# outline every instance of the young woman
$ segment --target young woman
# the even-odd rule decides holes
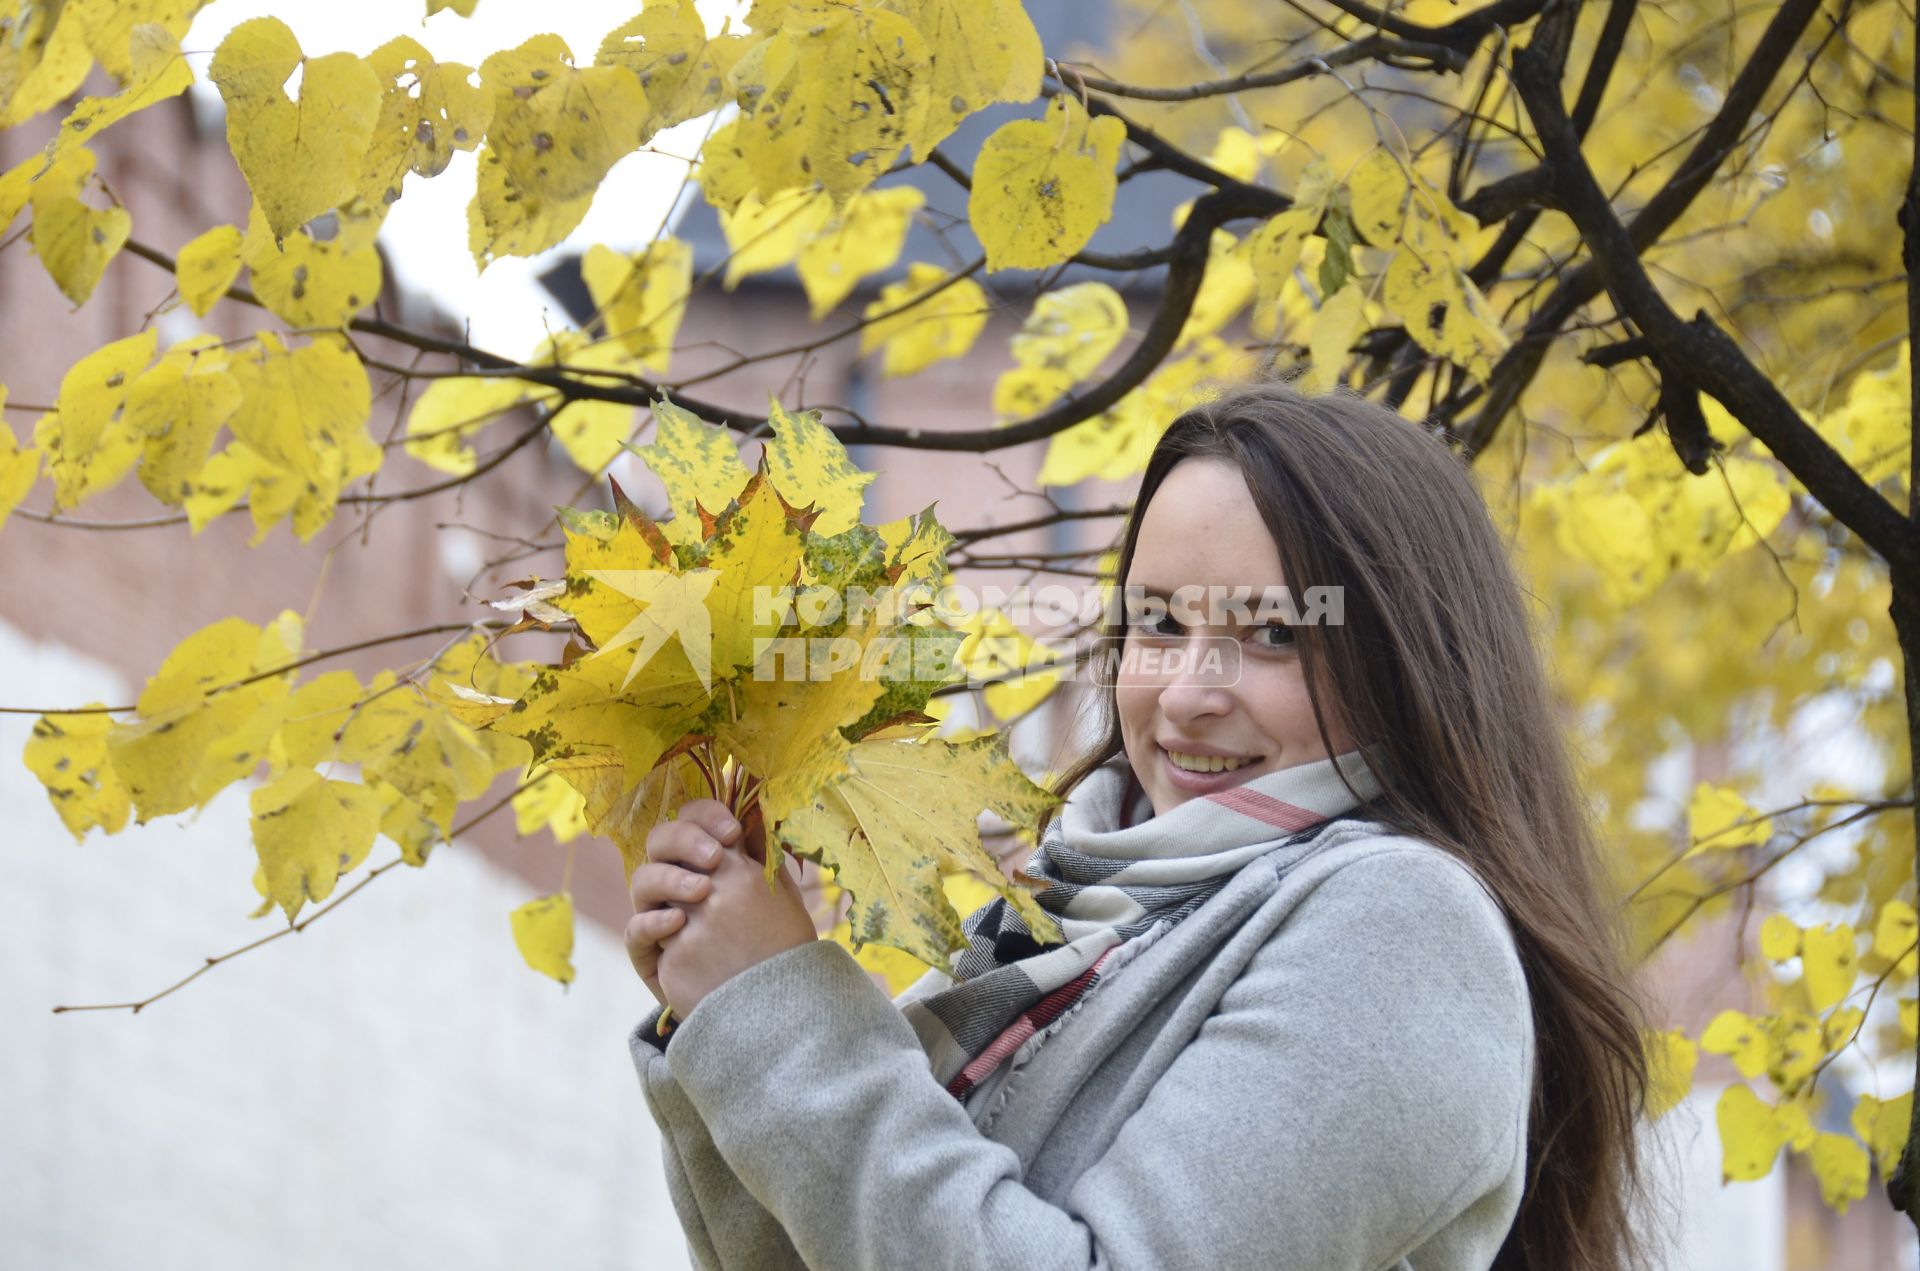
[[[663,1133],[670,1191],[699,1265],[730,1268],[1274,1268],[1280,1271],[1605,1271],[1642,1264],[1627,1208],[1639,1180],[1632,1142],[1646,1082],[1638,1005],[1601,886],[1592,833],[1505,549],[1466,470],[1433,435],[1364,400],[1261,385],[1233,390],[1172,422],[1149,461],[1119,555],[1125,591],[1174,603],[1128,607],[1108,632],[1131,659],[1096,700],[1105,713],[1099,740],[1061,782],[1071,795],[1028,865],[1067,942],[1042,945],[999,899],[967,920],[968,948],[891,1003],[843,948],[816,935],[792,875],[773,894],[761,879],[761,833],[701,800],[649,836],[649,862],[634,872],[628,950],[650,990],[685,1020],[662,1043],[651,1015],[629,1039],[646,1096]],[[1290,596],[1305,621],[1210,600]]]

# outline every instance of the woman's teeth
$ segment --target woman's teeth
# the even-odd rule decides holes
[[[1230,771],[1255,761],[1247,758],[1237,758],[1231,759],[1214,756],[1205,756],[1180,753],[1168,750],[1167,754],[1174,765],[1184,770],[1196,772],[1213,772]]]

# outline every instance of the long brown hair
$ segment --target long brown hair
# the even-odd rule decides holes
[[[1608,1271],[1644,1265],[1648,1255],[1629,1209],[1646,1188],[1634,1141],[1649,1078],[1639,1030],[1648,1016],[1597,856],[1597,841],[1505,546],[1464,463],[1433,433],[1351,393],[1307,398],[1276,382],[1234,388],[1175,419],[1152,452],[1120,544],[1117,580],[1128,578],[1144,510],[1169,471],[1183,459],[1206,456],[1238,467],[1278,550],[1284,578],[1295,597],[1312,585],[1344,588],[1344,623],[1293,628],[1321,737],[1331,755],[1327,713],[1337,711],[1385,789],[1364,814],[1459,856],[1488,884],[1512,926],[1532,998],[1537,1057],[1529,1119],[1527,1179],[1518,1213],[1494,1268],[1534,1271]],[[1055,786],[1063,794],[1124,749],[1110,686],[1095,695],[1100,739],[1065,770]],[[1124,618],[1111,606],[1102,635],[1122,639]]]

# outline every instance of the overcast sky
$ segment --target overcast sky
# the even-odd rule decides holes
[[[661,132],[645,150],[618,162],[601,185],[589,215],[564,243],[539,257],[498,259],[481,275],[476,271],[466,244],[466,208],[474,192],[475,164],[472,152],[456,152],[450,167],[432,180],[409,175],[402,199],[391,211],[380,235],[399,285],[432,296],[444,310],[469,320],[474,344],[512,358],[529,354],[549,329],[567,325],[566,317],[535,279],[555,258],[597,242],[632,250],[650,239],[665,217],[711,120],[701,118]],[[198,108],[220,112],[219,93],[205,77],[214,51],[227,32],[244,20],[270,13],[287,23],[310,56],[343,50],[363,55],[397,35],[411,35],[437,59],[477,66],[486,55],[546,32],[562,36],[579,64],[589,64],[603,36],[640,12],[642,0],[480,0],[471,19],[445,10],[422,22],[423,0],[330,0],[325,4],[272,4],[262,0],[216,0],[200,12],[182,44],[197,77],[192,90]],[[711,31],[731,16],[737,23],[748,7],[746,0],[697,0]],[[233,222],[245,226],[246,208],[236,208]]]

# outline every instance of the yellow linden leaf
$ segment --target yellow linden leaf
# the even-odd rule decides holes
[[[835,7],[788,14],[777,35],[752,46],[733,68],[730,82],[741,105],[739,124],[728,137],[756,179],[754,187],[767,202],[784,190],[818,184],[840,205],[887,170],[905,147],[926,134],[931,67],[927,45],[910,21],[894,12]]]
[[[864,489],[877,475],[857,468],[838,439],[820,421],[819,411],[786,412],[776,400],[769,399],[769,415],[774,438],[765,445],[765,461],[773,483],[789,503],[797,507],[814,506],[820,512],[810,528],[818,536],[834,536],[859,523]]]
[[[1649,1120],[1658,1119],[1682,1101],[1691,1088],[1698,1053],[1695,1044],[1678,1030],[1642,1030],[1649,1072],[1649,1084],[1646,1099],[1646,1114]]]
[[[985,326],[991,306],[983,289],[969,278],[954,280],[947,271],[926,262],[911,263],[906,279],[886,285],[865,309],[860,352],[865,354],[884,347],[882,373],[890,377],[914,374],[937,361],[965,356]]]
[[[1315,318],[1310,339],[1311,369],[1303,381],[1303,390],[1311,394],[1327,393],[1339,385],[1349,352],[1364,323],[1365,293],[1357,281],[1351,280],[1323,304]]]
[[[1115,165],[1126,130],[1122,122],[1109,116],[1092,118],[1070,94],[1052,98],[1044,120],[1017,120],[1002,126],[985,141],[974,167],[968,217],[985,250],[988,269],[1045,269],[1061,263],[1082,249],[1111,214],[1116,188]]]
[[[1110,285],[1092,280],[1047,292],[1038,298],[1031,313],[1010,342],[1012,356],[1021,367],[1064,372],[1070,385],[1092,375],[1119,344],[1128,331],[1128,312],[1124,299]]]
[[[823,191],[797,187],[779,192],[765,201],[757,194],[746,194],[732,209],[719,213],[719,221],[729,249],[724,285],[731,290],[743,277],[784,267],[795,261],[802,248],[829,223],[833,215],[833,200]]]
[[[427,0],[427,12],[426,16],[430,17],[443,10],[450,11],[462,17],[471,17],[479,0]]]
[[[817,321],[848,296],[861,279],[891,267],[900,257],[914,214],[924,205],[924,194],[910,186],[859,192],[849,199],[839,213],[800,247],[796,269],[810,301],[812,317]]]
[[[1049,664],[1061,659],[1055,651],[1025,635],[1001,610],[985,605],[974,612],[959,628],[967,633],[955,655],[972,680],[999,680],[983,689],[988,708],[1002,721],[1010,721],[1030,710],[1050,695],[1059,682],[1059,671],[1049,670],[1020,675],[1026,667]]]
[[[1799,955],[1801,945],[1801,928],[1785,915],[1776,913],[1765,918],[1760,929],[1760,945],[1763,956],[1773,962],[1782,962]]]
[[[107,98],[85,97],[72,110],[45,149],[49,165],[83,142],[89,142],[114,123],[152,104],[184,92],[192,84],[192,73],[181,53],[177,36],[158,23],[145,23],[131,28],[131,63],[127,85],[121,93]]]
[[[1766,1071],[1769,1078],[1785,1095],[1799,1090],[1812,1075],[1827,1052],[1825,1033],[1818,1018],[1796,1011],[1785,1011],[1766,1022],[1767,1058]]]
[[[237,617],[222,619],[190,635],[171,651],[139,696],[136,722],[115,725],[106,739],[113,766],[130,791],[139,822],[206,804],[223,787],[250,774],[267,755],[270,739],[279,726],[291,676],[261,674],[286,666],[298,657],[301,634],[298,616],[287,612],[264,629]]]
[[[1399,242],[1411,187],[1405,168],[1396,158],[1383,149],[1375,148],[1367,153],[1348,175],[1347,182],[1354,228],[1373,246],[1389,249]]]
[[[1771,820],[1758,815],[1737,792],[1730,788],[1703,782],[1698,784],[1688,806],[1688,833],[1693,842],[1690,852],[1706,850],[1726,850],[1764,844],[1772,833]]]
[[[509,921],[516,946],[529,967],[564,984],[572,982],[575,972],[570,960],[574,941],[574,912],[570,893],[558,892],[532,900],[512,911]]]
[[[1818,1134],[1808,1157],[1813,1172],[1820,1185],[1823,1200],[1843,1215],[1852,1201],[1864,1198],[1867,1192],[1870,1167],[1867,1151],[1859,1141],[1851,1136],[1824,1132]]]
[[[1260,141],[1244,129],[1237,126],[1228,126],[1219,133],[1206,161],[1212,167],[1238,180],[1251,183],[1257,180],[1265,157]]]
[[[1217,229],[1212,236],[1206,273],[1175,346],[1183,348],[1222,329],[1246,307],[1256,294],[1258,282],[1248,249],[1229,232]]]
[[[1838,924],[1806,929],[1803,938],[1803,966],[1809,1001],[1815,1010],[1823,1010],[1839,1002],[1851,991],[1858,970],[1855,949],[1855,933],[1849,924]]]
[[[1851,1117],[1851,1128],[1870,1147],[1884,1178],[1890,1178],[1905,1148],[1911,1120],[1913,1093],[1909,1092],[1887,1102],[1863,1093],[1856,1102]]]
[[[1075,382],[1068,372],[1052,368],[1016,366],[1002,373],[995,383],[993,397],[993,408],[1000,422],[1005,423],[1036,414],[1050,406],[1069,390]]]
[[[702,509],[715,516],[740,495],[750,478],[730,431],[710,424],[669,401],[659,401],[654,404],[655,438],[650,445],[630,447],[665,485],[675,524],[692,525],[697,533]],[[786,478],[776,477],[777,484],[792,498],[799,498],[800,490],[786,485]],[[796,427],[789,418],[788,428]]]
[[[1204,337],[1189,356],[1167,362],[1107,411],[1052,437],[1037,481],[1042,485],[1066,485],[1094,476],[1104,480],[1122,480],[1143,470],[1154,446],[1168,424],[1184,410],[1216,391],[1211,384],[1230,375],[1233,350],[1216,337]]]
[[[532,835],[543,829],[550,829],[558,843],[567,843],[587,829],[584,797],[560,776],[543,766],[536,768],[526,785],[512,796],[517,833],[523,837]]]
[[[249,450],[240,466],[208,464],[208,474],[225,487],[241,479],[252,484],[248,496],[258,543],[271,526],[290,516],[295,535],[305,542],[329,522],[344,486],[379,469],[384,452],[364,431],[371,407],[371,390],[363,364],[341,336],[323,336],[291,351],[273,332],[260,332],[254,345],[232,358],[231,371],[243,392],[242,404],[228,423],[233,436]]]
[[[74,148],[35,178],[30,197],[34,220],[28,237],[33,251],[64,294],[77,306],[87,301],[107,264],[126,242],[131,228],[130,216],[122,207],[95,208],[83,202],[80,196],[94,170],[95,160],[91,150]]]
[[[285,236],[309,220],[354,197],[361,167],[381,112],[380,78],[365,60],[345,52],[307,59],[288,26],[276,18],[260,17],[239,24],[222,41],[208,70],[228,109],[227,137],[238,165],[276,238]],[[298,66],[302,71],[298,101],[288,99],[284,86]]]
[[[1857,1007],[1843,1007],[1829,1015],[1822,1024],[1823,1045],[1826,1053],[1833,1053],[1850,1044],[1857,1035],[1864,1020],[1864,1009]]]
[[[94,59],[88,45],[86,16],[79,3],[15,6],[6,40],[0,42],[0,127],[11,127],[61,102],[80,87]]]
[[[324,673],[290,692],[279,730],[273,742],[275,768],[319,767],[338,760],[338,734],[364,696],[353,672],[337,670]]]
[[[742,141],[744,120],[736,116],[712,130],[700,149],[700,162],[693,176],[707,202],[718,211],[733,211],[744,198],[757,192],[761,175],[747,158]],[[4,204],[0,202],[0,212],[4,212]]]
[[[1744,1078],[1757,1077],[1767,1069],[1767,1037],[1765,1031],[1753,1020],[1742,1012],[1729,1009],[1721,1011],[1701,1034],[1699,1045],[1706,1052],[1728,1056]]]
[[[486,792],[497,770],[493,758],[471,729],[460,723],[446,708],[411,685],[400,684],[392,672],[386,670],[367,684],[363,700],[342,726],[337,753],[339,760],[359,764],[363,773],[386,783],[419,805],[444,836],[450,829],[457,804]]]
[[[1245,241],[1244,251],[1255,276],[1256,290],[1256,322],[1273,313],[1314,229],[1318,225],[1320,213],[1315,210],[1296,207],[1264,221]]]
[[[549,423],[549,430],[575,464],[587,473],[597,475],[618,456],[632,435],[634,408],[622,403],[588,400],[580,400],[568,404],[556,413]]]
[[[245,252],[255,294],[270,311],[294,328],[343,327],[359,310],[376,301],[383,283],[383,270],[378,252],[372,243],[354,243],[337,234],[326,242],[314,237],[305,229],[286,234],[278,243],[264,233]]]
[[[1041,40],[1021,0],[895,0],[893,7],[911,21],[924,41],[932,63],[928,90],[929,104],[922,129],[912,138],[915,158],[922,160],[969,115],[994,102],[1025,102],[1038,94],[1044,57]]]
[[[197,316],[204,316],[232,285],[242,265],[241,250],[243,235],[236,226],[220,225],[205,231],[183,247],[176,260],[176,283],[186,304]]]
[[[1915,974],[1917,956],[1915,943],[1920,934],[1920,916],[1912,905],[1902,900],[1892,898],[1882,906],[1875,928],[1872,950],[1879,956],[1897,964],[1900,974],[1911,976]]]
[[[557,243],[579,223],[602,179],[616,161],[638,148],[648,127],[649,101],[634,73],[620,66],[574,67],[568,47],[557,35],[541,35],[483,60],[480,76],[493,101],[493,113],[480,159],[478,186],[469,214],[469,245],[479,268],[500,255],[532,255]]]
[[[727,77],[754,39],[746,36],[725,34],[710,38],[694,0],[645,0],[642,12],[608,34],[599,47],[595,64],[621,66],[637,76],[653,109],[652,128],[663,128],[703,115],[723,104]]]
[[[1912,431],[1910,396],[1911,368],[1911,343],[1903,341],[1893,364],[1885,369],[1858,373],[1849,384],[1845,404],[1819,418],[1817,429],[1831,439],[1867,482],[1876,484],[1891,477],[1903,475],[1908,470]]]
[[[131,809],[130,795],[112,767],[106,742],[113,720],[103,709],[92,713],[44,714],[36,720],[24,753],[25,766],[42,782],[58,815],[78,843],[95,825],[114,835],[124,827]]]
[[[1716,1123],[1722,1147],[1722,1182],[1758,1180],[1770,1172],[1780,1150],[1794,1135],[1793,1118],[1784,1105],[1778,1108],[1765,1104],[1747,1085],[1735,1084],[1726,1088],[1716,1104]]]
[[[408,416],[405,447],[408,454],[438,470],[456,475],[468,475],[477,464],[477,456],[464,440],[529,399],[528,385],[524,381],[503,377],[435,379],[416,400]]]
[[[365,859],[379,831],[380,813],[377,797],[362,784],[325,780],[312,769],[296,769],[279,777],[250,794],[253,840],[270,894],[292,923],[307,901],[324,901],[333,891],[339,877]]]
[[[0,529],[4,526],[8,517],[29,492],[38,477],[41,456],[37,449],[20,447],[10,428],[0,423]],[[4,385],[0,385],[0,403],[4,403],[6,392]]]
[[[228,370],[228,359],[216,336],[201,335],[173,347],[156,364],[133,381],[126,397],[124,423],[129,432],[142,439],[143,452],[138,478],[155,498],[170,506],[182,506],[207,462],[217,434],[240,406],[243,391]]]
[[[929,965],[942,965],[963,940],[959,921],[941,891],[940,876],[961,871],[1002,882],[1001,892],[1042,939],[1057,938],[1058,926],[1026,888],[1008,881],[978,839],[977,814],[986,806],[1015,825],[1030,823],[1059,800],[1031,782],[1007,757],[1005,736],[995,734],[954,745],[945,741],[865,740],[851,747],[848,775],[775,829],[782,844],[799,855],[834,868],[836,881],[855,898],[849,917],[851,938],[901,949]]]
[[[589,247],[582,261],[582,274],[596,308],[606,324],[609,337],[618,343],[625,354],[653,373],[664,375],[669,368],[670,354],[692,290],[693,245],[681,239],[669,238],[652,243],[640,252],[629,256],[597,244]]]
[[[150,329],[104,345],[77,361],[62,379],[56,411],[44,415],[35,426],[35,443],[44,454],[48,471],[55,483],[55,508],[69,509],[91,494],[110,486],[128,471],[139,452],[138,443],[118,418],[133,378],[152,358],[157,335]]]
[[[127,83],[138,78],[140,70],[140,26],[155,24],[176,42],[187,33],[193,17],[209,0],[69,0],[65,8],[78,10],[91,54],[116,80]]]
[[[470,84],[471,68],[457,63],[436,63],[425,48],[404,35],[379,46],[367,59],[382,86],[380,111],[355,185],[360,199],[382,211],[400,198],[407,171],[431,178],[446,169],[455,150],[474,150],[480,143],[494,112],[493,96],[483,87]]]

